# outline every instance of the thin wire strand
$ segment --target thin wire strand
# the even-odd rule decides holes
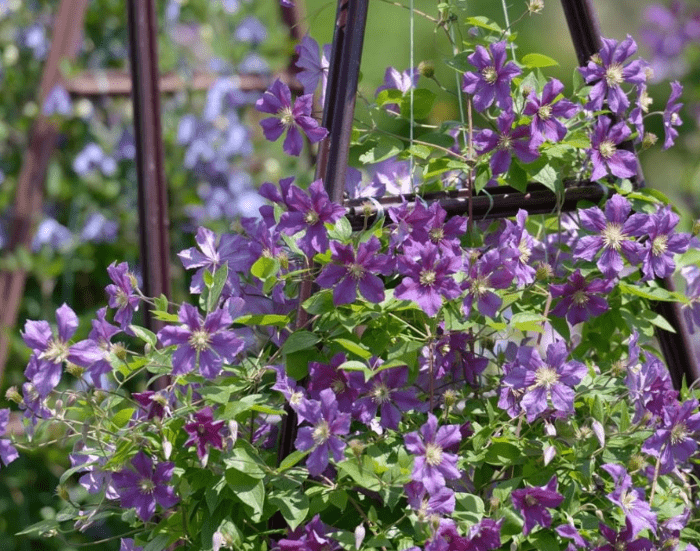
[[[510,24],[508,12],[508,7],[505,0],[501,0],[503,10],[505,19],[506,29],[510,29]],[[510,42],[510,47],[513,60],[514,62],[516,59],[515,48],[513,42]]]
[[[415,32],[414,25],[414,19],[415,15],[414,10],[414,0],[410,0],[410,20],[409,18],[410,34],[409,74],[410,84],[410,118],[409,141],[410,152],[409,159],[409,169],[411,187],[413,186],[414,158],[412,150],[413,149],[414,133],[414,84],[413,80],[415,60],[414,59],[414,47],[415,49],[414,36]]]

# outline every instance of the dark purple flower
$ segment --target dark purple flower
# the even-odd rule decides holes
[[[380,427],[397,430],[401,420],[402,412],[414,409],[421,409],[422,402],[416,398],[416,393],[414,389],[402,390],[407,386],[408,376],[408,367],[396,367],[383,370],[376,374],[366,383],[360,383],[359,393],[361,397],[354,402],[353,413],[363,423],[369,424],[375,417],[378,410],[381,416]]]
[[[338,412],[338,405],[335,395],[331,389],[325,389],[319,393],[320,402],[310,400],[304,409],[305,413],[304,418],[314,427],[303,427],[299,429],[294,448],[301,451],[312,450],[306,461],[307,467],[310,475],[315,476],[319,475],[328,467],[330,453],[336,462],[341,461],[346,444],[339,436],[348,434],[350,427],[350,414]]]
[[[625,528],[619,532],[615,532],[613,529],[602,523],[598,524],[600,532],[609,543],[598,547],[593,551],[618,551],[622,549],[626,551],[651,551],[656,549],[653,543],[649,540],[645,538],[634,539],[639,531],[635,532],[628,517]]]
[[[642,249],[640,245],[631,238],[635,235],[643,235],[648,222],[648,216],[643,214],[634,214],[630,217],[631,205],[628,200],[616,193],[605,205],[605,214],[597,207],[593,207],[579,211],[580,222],[582,227],[598,234],[581,237],[576,245],[574,256],[591,262],[599,251],[603,251],[597,262],[598,267],[605,277],[612,278],[618,275],[623,268],[622,254],[633,264],[637,263]]]
[[[477,68],[478,73],[468,72],[464,73],[462,90],[466,93],[473,95],[474,106],[478,111],[482,111],[489,107],[495,102],[497,106],[506,111],[510,111],[512,106],[511,91],[511,80],[516,76],[521,74],[521,70],[511,61],[507,62],[506,45],[505,41],[490,44],[489,50],[478,44],[474,52],[467,58],[472,65]]]
[[[93,340],[83,340],[71,345],[69,341],[76,331],[78,326],[78,317],[68,305],[64,304],[56,310],[57,330],[57,335],[53,335],[52,329],[47,321],[27,320],[22,337],[26,345],[32,349],[33,353],[24,374],[31,382],[36,390],[42,398],[47,396],[58,384],[61,378],[63,362],[68,362],[86,368],[103,359],[103,353]]]
[[[565,317],[572,326],[600,315],[608,310],[608,303],[601,295],[608,294],[614,286],[612,280],[594,279],[589,282],[581,275],[580,270],[576,270],[570,277],[568,282],[564,284],[554,284],[549,287],[552,298],[562,297],[561,301],[552,309],[551,314],[558,317]]]
[[[348,372],[338,367],[346,361],[346,354],[338,353],[331,358],[330,364],[323,364],[316,362],[309,362],[309,378],[307,387],[311,398],[320,400],[320,392],[328,388],[332,389],[336,396],[340,411],[345,412],[351,412],[356,399],[360,393],[360,388],[364,382],[364,374],[357,372]],[[281,390],[282,387],[276,389]]]
[[[467,535],[469,541],[467,551],[491,551],[497,549],[501,546],[501,538],[500,536],[501,528],[505,520],[504,517],[495,522],[493,519],[486,517],[476,524],[471,526]]]
[[[512,493],[512,500],[514,506],[524,518],[524,529],[523,533],[526,535],[537,525],[548,527],[551,525],[551,515],[547,509],[558,507],[562,502],[565,497],[556,491],[558,483],[556,476],[552,476],[549,482],[544,487],[536,487],[514,490]]]
[[[120,324],[122,330],[126,330],[131,323],[134,312],[138,310],[140,298],[137,292],[138,286],[136,278],[129,270],[128,264],[125,261],[119,264],[113,263],[107,268],[108,274],[113,283],[107,286],[105,289],[109,296],[108,306],[118,309],[114,315],[114,320]]]
[[[311,143],[319,142],[327,136],[328,131],[320,125],[311,115],[313,104],[313,94],[302,95],[296,99],[293,108],[291,102],[291,93],[288,86],[278,78],[255,104],[258,111],[275,115],[274,117],[266,118],[260,121],[265,137],[271,141],[276,141],[287,129],[287,134],[283,146],[284,151],[289,155],[298,156],[301,152],[303,145],[303,141],[299,128],[304,132]]]
[[[279,551],[335,551],[340,549],[338,542],[327,536],[333,529],[320,520],[320,515],[316,514],[312,520],[303,527],[299,527],[295,530],[289,533],[286,538],[281,539],[278,543]]]
[[[419,432],[412,432],[404,436],[404,443],[409,452],[415,455],[412,476],[412,480],[421,482],[432,496],[445,486],[447,480],[457,479],[462,475],[456,465],[458,457],[455,453],[451,453],[446,450],[459,445],[462,439],[459,425],[445,425],[438,428],[437,418],[429,412],[427,422],[420,428]]]
[[[468,538],[461,536],[454,520],[443,518],[439,520],[439,525],[429,542],[427,542],[424,548],[425,551],[466,551],[470,550]]]
[[[369,302],[378,303],[384,300],[384,285],[382,281],[376,274],[388,275],[391,270],[391,263],[388,256],[383,254],[377,254],[382,246],[376,236],[372,236],[370,240],[359,244],[356,253],[352,245],[344,245],[332,240],[330,244],[333,263],[327,264],[316,279],[316,283],[323,288],[333,287],[333,301],[336,306],[351,303],[356,300],[358,291]]]
[[[540,99],[534,92],[529,95],[523,113],[532,116],[531,128],[532,142],[533,147],[538,146],[546,140],[553,142],[561,141],[567,133],[567,127],[558,119],[569,119],[578,111],[578,107],[570,101],[565,99],[554,100],[564,91],[564,86],[558,79],[551,79],[545,85]]]
[[[669,204],[650,216],[644,233],[647,237],[641,256],[642,268],[644,279],[661,278],[669,276],[675,271],[674,254],[680,254],[687,251],[692,237],[685,233],[675,233],[674,229],[679,221],[679,217],[672,211]]]
[[[503,264],[500,252],[492,248],[477,259],[472,261],[467,272],[467,276],[462,285],[467,291],[463,304],[465,316],[470,317],[472,310],[472,304],[476,300],[479,313],[490,318],[494,318],[502,303],[502,298],[491,289],[504,289],[509,287],[513,280],[513,275]]]
[[[16,449],[12,444],[12,441],[8,439],[0,439],[0,461],[6,466],[17,459],[19,455]],[[7,426],[9,422],[10,414],[10,409],[0,409],[0,436],[5,435],[7,430]]]
[[[590,179],[594,181],[601,179],[610,173],[620,178],[629,178],[637,174],[637,161],[635,153],[616,147],[630,137],[631,131],[624,120],[613,125],[611,119],[606,116],[599,116],[591,137],[591,147],[590,154],[593,167]]]
[[[440,379],[450,374],[453,382],[464,382],[473,386],[477,385],[477,377],[486,369],[489,359],[472,353],[469,348],[474,339],[467,332],[450,332],[439,339],[435,345],[432,377]],[[420,375],[431,377],[430,372],[421,371]],[[428,385],[422,384],[423,388],[428,388],[429,380]]]
[[[519,209],[514,220],[505,220],[505,227],[501,233],[494,235],[495,239],[487,239],[487,243],[500,251],[503,264],[515,277],[519,287],[531,284],[535,278],[536,271],[530,264],[534,249],[539,244],[526,229],[528,214],[524,209]]]
[[[433,495],[429,495],[424,485],[418,481],[412,481],[404,486],[407,499],[410,507],[417,512],[419,519],[425,520],[432,514],[449,515],[454,511],[456,502],[454,491],[446,487],[441,488]]]
[[[474,143],[478,154],[482,155],[495,149],[495,153],[491,156],[490,165],[494,176],[508,172],[513,151],[523,163],[529,163],[535,160],[539,154],[531,139],[531,131],[529,126],[522,125],[511,128],[516,118],[514,113],[506,111],[499,116],[496,122],[498,130],[484,129],[474,137]]]
[[[405,276],[400,284],[395,288],[394,296],[398,299],[411,300],[417,303],[428,316],[434,316],[442,305],[443,297],[449,300],[458,297],[461,291],[452,276],[461,268],[461,258],[448,253],[444,256],[440,255],[439,249],[429,242],[423,245],[417,243],[405,249],[405,254],[398,259],[398,268],[400,273]]]
[[[96,319],[91,320],[92,328],[89,337],[103,352],[103,358],[90,366],[87,372],[93,384],[96,388],[102,388],[101,380],[102,376],[112,371],[112,367],[109,361],[109,352],[112,346],[111,341],[112,337],[122,330],[106,321],[106,308],[100,308],[96,314]]]
[[[405,94],[412,88],[416,87],[420,74],[417,68],[409,69],[402,72],[393,67],[387,67],[385,72],[384,81],[382,85],[378,87],[375,93],[376,98],[382,90],[394,89],[398,90]],[[385,108],[389,111],[398,114],[399,110],[397,106],[393,104],[385,104]]]
[[[158,336],[159,341],[165,346],[178,345],[172,357],[173,368],[172,375],[180,375],[190,372],[198,365],[200,373],[207,379],[213,379],[219,374],[224,361],[231,362],[239,352],[243,349],[244,343],[234,332],[225,330],[231,325],[232,321],[227,309],[223,308],[213,311],[203,320],[197,309],[189,304],[183,303],[177,316],[183,325],[179,327],[168,326],[159,331]]]
[[[611,111],[616,114],[622,114],[629,106],[629,99],[621,87],[624,82],[638,85],[646,82],[646,64],[641,60],[637,60],[625,65],[625,61],[637,51],[637,45],[629,34],[626,39],[620,43],[613,39],[603,38],[603,46],[600,52],[592,57],[587,66],[578,69],[587,83],[595,83],[589,94],[589,101],[585,108],[594,111],[603,110],[603,104],[606,100]]]
[[[224,421],[214,422],[211,407],[207,406],[194,414],[194,421],[184,424],[184,430],[190,435],[184,446],[186,447],[192,444],[196,445],[197,453],[200,460],[209,454],[206,449],[207,444],[216,449],[222,450],[223,446],[223,439],[221,434],[221,430],[225,423]]]
[[[421,229],[427,225],[432,217],[432,215],[422,202],[415,202],[412,206],[403,198],[401,205],[397,207],[389,207],[388,212],[389,216],[394,224],[392,228],[391,239],[391,243],[392,247],[399,247],[411,242],[414,232],[420,233]]]
[[[671,83],[672,91],[670,95],[665,109],[663,113],[663,119],[665,138],[663,148],[665,150],[669,148],[674,144],[675,140],[678,136],[678,132],[672,127],[684,124],[679,115],[680,110],[684,104],[678,101],[683,91],[683,87],[677,80]]]
[[[112,472],[104,470],[104,466],[109,458],[103,452],[114,452],[113,446],[102,444],[105,447],[98,453],[93,453],[99,450],[87,448],[83,441],[78,441],[75,446],[73,453],[68,454],[72,468],[82,466],[85,473],[80,477],[79,481],[80,485],[84,487],[89,494],[96,494],[104,492],[105,498],[115,500],[120,498],[114,487],[112,481]]]
[[[557,534],[565,538],[573,540],[575,546],[584,549],[588,549],[590,544],[585,538],[583,538],[573,524],[564,524],[556,527],[555,530]]]
[[[631,478],[624,467],[620,465],[608,463],[601,467],[611,475],[615,483],[614,491],[606,496],[612,503],[620,507],[626,516],[630,536],[635,537],[643,528],[647,528],[656,535],[657,521],[656,514],[651,510],[651,506],[645,499],[645,494],[643,488],[633,488]]]
[[[147,391],[139,393],[132,393],[132,398],[137,402],[140,407],[134,414],[134,419],[141,419],[145,417],[148,420],[156,418],[164,419],[167,415],[171,415],[171,407],[172,398],[167,395],[164,391]]]
[[[136,546],[133,538],[120,538],[120,551],[143,551],[143,546]]]
[[[155,515],[156,503],[165,509],[173,507],[179,500],[175,493],[174,488],[167,485],[172,477],[175,466],[173,462],[164,462],[157,464],[154,468],[152,459],[145,452],[141,451],[132,459],[131,463],[134,469],[126,469],[113,473],[112,478],[115,487],[120,495],[120,503],[122,507],[129,508],[134,507],[139,518],[146,523]]]
[[[313,94],[317,88],[319,80],[321,81],[321,104],[323,106],[329,67],[330,49],[332,47],[328,44],[323,46],[323,50],[320,54],[318,42],[306,34],[295,48],[298,58],[295,65],[301,69],[296,75],[296,77],[302,85],[304,94]]]
[[[278,226],[279,230],[289,235],[293,235],[304,230],[305,235],[297,241],[299,247],[310,259],[316,252],[323,253],[328,249],[329,243],[325,223],[334,224],[339,218],[345,214],[345,208],[331,201],[321,179],[311,182],[307,193],[295,185],[290,185],[284,200],[289,211],[282,214]]]
[[[462,251],[460,238],[465,234],[467,227],[467,219],[461,216],[454,216],[446,221],[447,213],[438,202],[433,202],[428,209],[432,217],[424,227],[417,225],[412,233],[412,237],[415,241],[424,242],[428,240],[444,251],[450,249],[455,256],[460,256]]]
[[[666,474],[672,471],[679,465],[686,463],[697,451],[697,435],[700,431],[700,413],[696,412],[698,405],[698,400],[689,400],[680,404],[676,402],[664,406],[661,422],[654,434],[645,441],[642,447],[642,451],[660,459],[660,474]]]

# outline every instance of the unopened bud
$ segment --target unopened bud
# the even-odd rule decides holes
[[[348,443],[348,445],[355,456],[359,458],[363,454],[366,445],[359,440],[355,439],[351,439]]]
[[[435,67],[433,61],[421,61],[418,66],[418,70],[421,75],[427,78],[433,78],[435,73]]]
[[[170,457],[172,452],[172,448],[173,448],[172,444],[169,440],[165,439],[164,439],[162,443],[162,447],[164,456],[167,461]]]
[[[134,289],[138,289],[139,286],[138,281],[136,277],[133,273],[129,272],[128,273],[128,277],[131,284]]]
[[[12,386],[7,389],[5,396],[8,401],[14,402],[17,404],[21,404],[23,400],[21,395],[18,390],[17,386]]]
[[[653,133],[649,132],[645,132],[642,141],[642,148],[647,149],[651,147],[657,143],[658,139],[657,135]]]
[[[529,0],[527,3],[527,9],[530,14],[537,14],[541,13],[544,7],[544,0]]]
[[[492,511],[493,510],[497,510],[500,505],[500,499],[497,497],[492,495],[489,501],[489,505]]]
[[[602,65],[602,60],[599,54],[597,52],[590,57],[590,61],[598,65]]]
[[[449,389],[444,392],[443,397],[444,403],[447,408],[452,407],[457,401],[457,393],[453,389]]]
[[[81,379],[85,371],[86,370],[82,367],[70,362],[66,362],[65,368],[66,372],[75,377]]]
[[[530,96],[535,90],[532,86],[528,84],[524,84],[522,87],[522,94],[525,98],[526,97]]]
[[[127,359],[127,351],[123,343],[119,342],[113,344],[111,349],[114,354],[119,360],[124,361]]]
[[[59,484],[56,489],[56,493],[62,500],[66,501],[70,501],[70,496],[67,487],[63,484]]]
[[[550,264],[543,262],[539,262],[537,265],[536,272],[535,276],[538,281],[546,281],[550,279],[553,274],[553,270]]]
[[[149,343],[145,343],[144,346],[144,355],[149,355],[153,350],[153,348],[151,344]]]
[[[630,457],[628,461],[628,471],[633,472],[637,471],[645,467],[646,463],[645,459],[642,455],[636,454]]]
[[[653,68],[647,65],[644,69],[645,77],[646,75],[647,80],[653,80],[654,76],[654,72]]]
[[[693,235],[697,236],[700,235],[700,220],[696,220],[694,223],[691,232],[692,230]]]

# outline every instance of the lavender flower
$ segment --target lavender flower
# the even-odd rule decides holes
[[[375,93],[375,98],[384,90],[395,89],[405,94],[412,88],[416,87],[420,75],[418,68],[408,69],[402,72],[399,71],[393,67],[387,67],[385,72],[384,81],[382,85],[378,87]],[[388,111],[398,114],[400,109],[394,104],[386,104],[385,107]]]
[[[175,493],[174,488],[167,485],[172,477],[175,466],[172,462],[159,463],[154,468],[152,459],[145,452],[141,451],[132,459],[131,463],[134,469],[126,469],[113,473],[112,478],[115,487],[120,495],[120,503],[122,507],[129,508],[134,507],[139,518],[145,522],[149,521],[155,513],[156,503],[165,509],[173,507],[179,500]]]
[[[347,372],[338,367],[346,361],[346,354],[338,353],[331,358],[330,364],[323,364],[316,362],[309,362],[309,379],[307,387],[311,398],[319,399],[321,390],[329,388],[335,393],[340,411],[345,412],[351,412],[356,399],[360,393],[360,388],[364,382],[364,374],[357,372]]]
[[[662,420],[654,434],[645,441],[642,447],[642,451],[660,459],[660,474],[666,474],[674,470],[676,466],[684,464],[697,450],[697,441],[695,437],[700,430],[700,413],[696,412],[698,405],[698,400],[689,400],[680,404],[676,402],[664,406]]]
[[[507,111],[498,116],[496,123],[498,132],[488,129],[484,129],[473,138],[478,154],[482,155],[495,149],[495,153],[491,156],[490,165],[494,176],[507,172],[510,166],[513,151],[523,163],[529,163],[535,160],[539,155],[531,139],[531,131],[529,126],[523,125],[512,128],[515,118],[515,113]]]
[[[133,538],[120,538],[120,551],[143,551],[143,546],[136,546]]]
[[[463,308],[465,316],[470,317],[472,310],[472,304],[476,300],[479,313],[490,318],[494,318],[502,303],[502,298],[491,290],[509,288],[513,280],[513,275],[503,264],[499,250],[491,249],[481,256],[477,260],[472,262],[467,273],[467,277],[462,285],[468,291],[463,302]]]
[[[633,152],[616,147],[630,137],[631,131],[623,120],[613,125],[611,119],[606,116],[599,116],[596,125],[591,136],[591,148],[590,152],[593,168],[590,179],[594,181],[601,179],[610,173],[620,178],[629,178],[637,174],[637,160]]]
[[[323,46],[323,51],[319,54],[319,44],[307,34],[295,48],[298,58],[295,65],[301,69],[296,75],[296,77],[302,85],[304,94],[313,94],[317,88],[319,80],[321,81],[321,102],[322,106],[324,102],[329,66],[330,50],[331,46],[328,44]]]
[[[629,34],[626,39],[620,43],[613,39],[603,38],[603,46],[600,52],[589,61],[586,67],[578,68],[587,83],[595,83],[589,94],[589,101],[585,108],[594,111],[601,110],[605,100],[613,113],[622,114],[629,106],[629,100],[621,87],[624,82],[638,85],[646,82],[645,63],[641,60],[637,60],[625,65],[625,61],[637,51],[637,45]]]
[[[106,321],[106,308],[100,308],[96,314],[96,319],[91,320],[92,329],[89,335],[89,339],[94,342],[103,352],[103,358],[91,365],[88,369],[88,374],[92,382],[96,388],[102,388],[101,380],[102,376],[112,371],[112,367],[109,361],[109,351],[111,348],[111,340],[113,336],[120,332],[120,329]]]
[[[234,332],[224,330],[231,325],[232,321],[227,309],[222,308],[208,314],[204,321],[195,307],[187,303],[183,303],[177,316],[183,325],[179,327],[168,326],[159,331],[158,338],[164,346],[178,345],[173,355],[173,375],[180,375],[190,372],[198,365],[200,373],[208,379],[213,379],[220,373],[223,361],[231,362],[243,348],[244,342],[238,338]]]
[[[615,487],[612,493],[607,494],[607,498],[614,504],[620,507],[624,513],[629,524],[629,532],[631,537],[636,536],[642,529],[647,528],[653,533],[656,533],[657,522],[656,513],[652,512],[650,504],[645,499],[644,490],[640,488],[633,488],[631,478],[624,467],[620,465],[607,463],[601,467],[612,476],[615,483]]]
[[[443,518],[439,520],[439,525],[432,538],[424,547],[424,551],[466,551],[470,549],[469,544],[469,540],[465,537],[460,535],[454,520]]]
[[[269,141],[276,141],[286,129],[287,133],[283,146],[284,151],[290,155],[297,156],[301,153],[303,142],[299,127],[304,132],[311,143],[316,143],[325,138],[328,132],[325,128],[320,127],[318,123],[311,115],[313,100],[313,94],[307,94],[296,98],[293,108],[291,101],[291,93],[288,86],[281,81],[277,79],[256,103],[256,110],[275,115],[260,122],[265,136]]]
[[[532,146],[537,147],[546,140],[553,142],[561,141],[567,133],[567,128],[558,118],[570,119],[578,111],[578,107],[567,99],[554,100],[564,91],[564,86],[558,79],[551,79],[545,85],[540,99],[533,92],[528,96],[528,100],[523,110],[523,114],[532,116],[531,128]]]
[[[267,37],[267,30],[260,20],[253,16],[248,16],[241,21],[234,32],[234,40],[241,42],[245,42],[253,44],[258,44],[264,42]]]
[[[300,428],[295,443],[295,448],[301,451],[312,450],[307,459],[307,466],[310,475],[315,476],[319,475],[328,467],[330,453],[336,462],[343,458],[343,452],[346,446],[339,436],[348,434],[350,427],[350,415],[346,413],[339,413],[335,395],[331,389],[326,389],[320,392],[320,402],[314,401],[306,405],[304,418],[314,426]]]
[[[657,549],[652,542],[646,538],[639,538],[635,539],[637,532],[635,532],[629,518],[627,518],[624,529],[617,533],[613,529],[602,523],[598,524],[600,532],[609,543],[596,548],[595,551],[617,551],[621,549],[628,551],[651,551]]]
[[[69,94],[64,87],[60,85],[55,85],[47,96],[42,109],[42,114],[47,117],[57,113],[64,116],[70,115],[72,111],[72,105]]]
[[[523,532],[526,536],[536,524],[548,528],[551,524],[552,518],[547,508],[554,508],[559,506],[565,497],[557,492],[557,477],[553,476],[545,486],[514,490],[512,493],[512,500],[514,506],[524,518],[524,528]]]
[[[675,140],[678,136],[678,132],[672,127],[684,124],[679,115],[680,110],[684,104],[678,101],[683,91],[683,86],[677,81],[671,82],[671,93],[668,99],[666,107],[663,113],[663,121],[665,136],[663,148],[665,150],[669,148],[675,143]]]
[[[108,306],[117,309],[114,316],[114,320],[120,324],[122,330],[126,330],[131,323],[134,312],[138,310],[139,303],[140,299],[139,294],[134,291],[138,289],[136,277],[129,270],[127,262],[123,262],[117,265],[113,262],[107,269],[108,274],[113,283],[108,285],[105,289],[109,296]]]
[[[435,514],[448,515],[454,511],[456,503],[454,491],[446,487],[441,488],[433,495],[429,495],[424,485],[418,481],[412,481],[404,486],[409,506],[417,512],[419,519],[424,520],[430,516]]]
[[[46,217],[40,223],[37,229],[34,237],[32,241],[31,248],[33,252],[38,252],[45,244],[55,251],[66,251],[70,248],[73,238],[71,231],[56,220],[50,217]]]
[[[184,430],[188,433],[189,437],[184,446],[186,447],[192,444],[196,445],[197,454],[201,461],[208,455],[206,448],[207,444],[216,449],[222,450],[223,446],[223,439],[221,434],[221,430],[225,423],[224,421],[214,422],[211,407],[207,406],[194,414],[194,421],[184,424]]]
[[[674,229],[679,221],[679,217],[672,211],[671,207],[667,205],[648,217],[648,223],[645,228],[645,234],[648,238],[641,253],[642,270],[644,274],[644,279],[661,278],[671,275],[675,269],[673,254],[680,254],[686,252],[690,243],[691,235],[684,233],[675,233]]]
[[[409,452],[416,456],[412,473],[412,480],[421,482],[432,496],[445,487],[446,479],[457,479],[462,475],[456,465],[458,459],[457,455],[446,451],[454,446],[458,446],[462,439],[459,425],[447,425],[437,428],[437,418],[429,412],[427,422],[420,428],[419,432],[412,432],[404,436],[404,443]]]
[[[501,528],[506,518],[502,518],[497,521],[487,517],[482,519],[479,523],[472,525],[469,529],[467,536],[469,542],[468,547],[468,551],[491,551],[501,547],[501,540],[500,536]]]
[[[316,514],[312,520],[303,527],[299,527],[277,543],[280,551],[336,551],[340,549],[338,542],[327,536],[333,529],[320,520],[320,515]]]
[[[466,93],[473,95],[474,107],[479,111],[485,110],[495,102],[497,106],[506,111],[510,111],[512,106],[510,83],[514,76],[521,75],[521,71],[512,61],[506,63],[507,58],[505,41],[490,44],[488,52],[482,45],[477,45],[474,52],[467,58],[472,65],[477,68],[478,73],[468,72],[464,73],[462,90]]]
[[[551,314],[558,317],[565,317],[572,326],[592,318],[596,317],[608,310],[608,302],[600,294],[607,294],[613,289],[613,282],[610,280],[594,279],[589,282],[581,275],[580,270],[576,270],[570,277],[568,282],[564,284],[554,284],[549,287],[552,298],[562,297],[561,301],[552,309]]]
[[[380,427],[397,430],[401,420],[402,412],[412,409],[421,409],[422,403],[417,397],[414,389],[402,390],[406,387],[408,379],[408,367],[396,367],[383,370],[378,373],[369,381],[361,386],[359,390],[360,397],[354,402],[353,413],[362,422],[368,424],[374,419],[378,410],[381,416]]]
[[[12,444],[11,440],[7,439],[0,439],[0,461],[6,466],[17,459],[19,455],[16,449]],[[0,436],[5,435],[9,421],[10,413],[10,409],[0,409]]]

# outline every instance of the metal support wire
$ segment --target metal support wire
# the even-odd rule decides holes
[[[133,85],[134,127],[135,131],[141,261],[143,273],[143,289],[146,296],[170,295],[170,252],[167,189],[163,165],[163,149],[160,116],[160,101],[157,44],[158,29],[154,0],[127,0],[131,69]],[[145,326],[156,331],[158,323],[145,310]]]

